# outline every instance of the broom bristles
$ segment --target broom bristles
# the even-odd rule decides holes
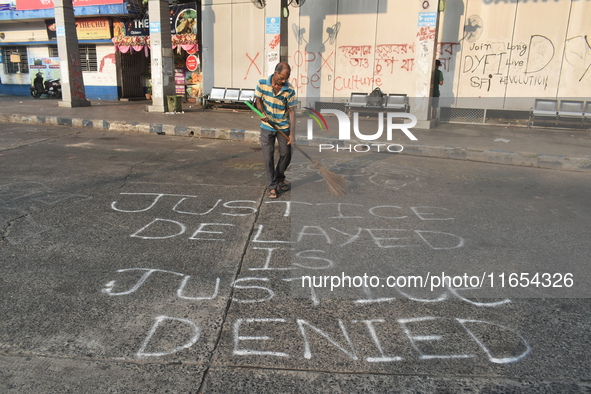
[[[299,150],[305,157],[313,163],[314,167],[318,170],[320,174],[324,179],[330,192],[334,196],[338,197],[342,197],[346,194],[347,188],[347,183],[345,179],[341,176],[330,171],[321,165],[318,161],[313,159],[301,148],[297,145],[292,145]],[[276,130],[278,134],[282,135],[285,139],[289,141],[289,137],[286,136],[282,131],[278,129],[276,125],[271,122],[267,120],[267,124],[268,123]],[[249,104],[249,107],[254,110],[261,118],[263,117],[261,113],[256,110],[253,106]]]
[[[329,170],[321,165],[317,160],[313,162],[314,167],[318,170],[320,174],[324,179],[331,194],[336,197],[342,197],[346,194],[347,188],[347,181],[341,176]]]

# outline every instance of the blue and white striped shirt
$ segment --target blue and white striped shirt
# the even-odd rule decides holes
[[[260,79],[256,89],[255,97],[262,99],[263,106],[268,119],[276,125],[279,130],[284,131],[288,131],[290,126],[289,121],[289,108],[295,107],[298,102],[295,90],[287,80],[277,95],[274,93],[271,81],[272,75],[267,79]],[[261,122],[261,128],[275,132],[273,128],[265,122]]]

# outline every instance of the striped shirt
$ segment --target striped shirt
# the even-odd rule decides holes
[[[289,108],[295,107],[298,102],[296,94],[292,85],[286,81],[278,94],[274,94],[271,81],[272,75],[267,79],[260,79],[256,89],[255,97],[262,99],[264,109],[268,119],[276,125],[279,130],[287,132],[290,128],[289,119]],[[267,130],[276,132],[271,126],[265,122],[261,122],[261,128]]]

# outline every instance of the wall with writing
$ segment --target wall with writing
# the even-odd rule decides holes
[[[588,2],[572,2],[570,16],[568,20],[568,26],[565,37],[563,64],[559,83],[558,94],[559,97],[589,97],[591,89],[591,23],[591,4]]]
[[[434,1],[404,0],[327,0],[320,2],[309,1],[299,8],[289,7],[288,30],[289,39],[288,60],[293,69],[290,81],[307,104],[318,100],[341,101],[348,99],[353,92],[369,92],[378,87],[385,93],[402,93],[414,97],[430,96],[429,75],[432,69],[431,43],[437,38],[436,56],[441,62],[445,81],[441,89],[441,106],[528,110],[536,97],[563,97],[586,98],[591,90],[591,55],[590,34],[591,2],[562,0],[547,2],[492,1],[484,0],[447,0],[445,12],[439,14],[439,32],[435,31]],[[264,9],[257,9],[251,3],[231,4],[212,1],[204,5],[204,32],[204,60],[211,63],[206,76],[206,94],[212,86],[253,88],[259,79],[270,75],[279,49],[279,35],[268,34],[266,20],[281,15],[278,6],[269,2]]]
[[[311,12],[309,17],[302,17],[300,12],[289,19],[289,61],[293,68],[290,80],[300,96],[308,96],[312,99],[323,97],[332,98],[334,94],[337,42],[337,38],[340,33],[341,24],[337,16],[337,0],[328,0],[322,3],[322,12]]]
[[[433,26],[419,22],[420,15],[433,9],[434,2],[393,0],[389,1],[369,0],[359,2],[330,0],[310,7],[302,6],[297,18],[290,18],[291,30],[295,40],[290,36],[289,52],[291,64],[297,66],[297,71],[290,80],[300,95],[310,100],[319,97],[338,101],[349,98],[352,92],[370,92],[377,87],[386,93],[405,93],[410,96],[424,94],[429,95],[428,81],[424,83],[421,91],[417,93],[417,81],[429,80],[423,75],[419,75],[414,68],[418,46],[435,38],[435,20],[432,21]]]
[[[528,110],[533,104],[533,99],[538,97],[559,98],[588,98],[591,85],[591,79],[588,74],[591,63],[591,49],[588,38],[589,24],[584,22],[591,18],[591,2],[560,0],[552,2],[519,2],[515,1],[499,2],[476,0],[449,0],[444,18],[440,26],[441,30],[440,40],[460,44],[452,56],[441,55],[445,81],[441,95],[448,97],[447,103],[461,107],[513,109]]]

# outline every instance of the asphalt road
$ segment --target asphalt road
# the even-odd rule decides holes
[[[168,136],[113,133],[68,127],[0,124],[0,390],[6,392],[412,392],[478,391],[587,392],[591,389],[591,282],[587,273],[591,255],[591,186],[589,174],[406,156],[392,153],[307,152],[347,179],[350,192],[341,200],[330,196],[312,165],[297,153],[291,168],[292,189],[275,200],[267,199],[260,149],[253,143]]]

